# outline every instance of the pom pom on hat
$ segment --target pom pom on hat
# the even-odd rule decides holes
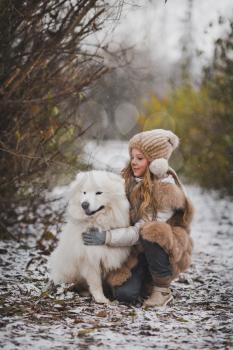
[[[150,163],[149,168],[152,173],[159,178],[163,177],[167,172],[169,167],[168,162],[165,158],[159,158],[154,160]]]

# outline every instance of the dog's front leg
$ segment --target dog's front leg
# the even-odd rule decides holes
[[[89,290],[92,295],[97,303],[110,303],[110,301],[104,296],[103,289],[102,285],[101,274],[100,270],[93,267],[93,269],[89,269],[87,272],[86,276],[86,280],[89,287]]]

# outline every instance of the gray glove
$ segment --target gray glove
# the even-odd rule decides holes
[[[106,240],[106,231],[99,231],[99,229],[94,227],[92,227],[87,231],[82,233],[82,237],[83,239],[84,245],[104,245]]]

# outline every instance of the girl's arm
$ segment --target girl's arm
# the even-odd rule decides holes
[[[135,245],[139,239],[139,233],[141,226],[146,222],[142,219],[136,222],[134,226],[130,226],[125,228],[121,228],[113,229],[105,231],[99,231],[99,229],[94,227],[89,229],[88,231],[83,233],[83,240],[85,245],[105,245],[113,247],[127,247]],[[173,211],[166,211],[164,212],[157,212],[158,216],[157,220],[166,222],[173,214]]]
[[[113,247],[124,247],[131,246],[137,243],[139,239],[139,231],[141,227],[145,222],[144,220],[139,220],[134,226],[130,226],[125,228],[119,228],[105,231],[101,231],[97,228],[93,227],[88,230],[87,232],[83,232],[82,236],[83,238],[84,245],[107,245]]]
[[[136,244],[139,239],[139,231],[141,227],[145,222],[145,221],[141,219],[134,226],[130,226],[126,228],[122,228],[114,229],[106,231],[106,237],[105,244],[109,246],[115,247],[119,247],[132,246]]]

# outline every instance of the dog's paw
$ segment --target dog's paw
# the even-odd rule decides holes
[[[81,297],[90,297],[90,295],[91,295],[89,291],[85,290],[80,291],[78,292]]]
[[[101,304],[110,304],[111,303],[110,300],[103,296],[101,297],[94,297],[95,302]]]

